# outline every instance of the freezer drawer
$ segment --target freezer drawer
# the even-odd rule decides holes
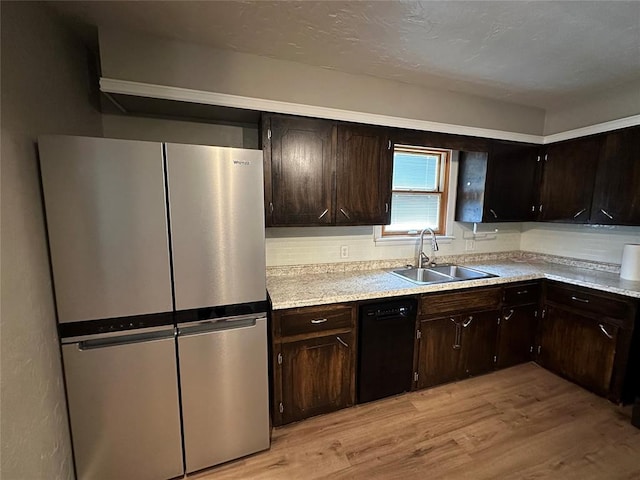
[[[115,479],[160,480],[181,476],[183,469],[175,344],[173,329],[150,333],[132,334],[62,345],[74,452],[78,480],[111,480]]]
[[[186,469],[189,473],[269,448],[270,442],[268,387],[266,319],[246,316],[201,323],[179,329],[178,343],[180,366]]]

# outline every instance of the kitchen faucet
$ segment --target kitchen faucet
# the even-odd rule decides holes
[[[423,268],[424,263],[429,263],[430,257],[426,256],[423,250],[424,239],[424,235],[427,230],[431,233],[431,263],[435,265],[435,257],[434,252],[439,250],[437,242],[435,232],[431,228],[427,227],[421,231],[420,236],[418,263],[417,268]]]

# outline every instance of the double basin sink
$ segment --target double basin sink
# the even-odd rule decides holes
[[[437,265],[426,268],[416,268],[410,267],[392,271],[390,273],[417,284],[431,284],[470,280],[496,277],[496,275],[491,274],[470,268],[456,265]]]

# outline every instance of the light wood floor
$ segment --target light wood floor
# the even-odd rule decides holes
[[[200,480],[238,479],[434,479],[640,479],[640,430],[630,424],[630,407],[621,408],[574,385],[531,363],[455,383],[366,404],[275,429],[270,450],[202,473],[194,477]]]

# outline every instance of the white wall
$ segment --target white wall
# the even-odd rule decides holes
[[[225,51],[187,43],[120,31],[100,29],[99,34],[102,77],[194,89],[198,90],[385,115],[421,120],[539,135],[544,128],[544,110],[491,100],[476,96],[420,87],[414,85],[362,75],[356,75],[253,55]]]
[[[188,121],[119,115],[106,115],[102,116],[104,137],[152,141],[160,141],[195,144],[224,146],[242,148],[258,147],[257,128],[254,138],[245,138],[249,129],[240,127]]]
[[[73,478],[72,461],[47,251],[36,152],[37,135],[45,133],[65,133],[101,136],[101,117],[88,104],[86,53],[83,47],[66,33],[49,15],[48,8],[39,3],[1,2],[1,95],[2,117],[1,148],[1,319],[0,323],[1,339],[1,459],[0,476],[4,480],[45,480]]]
[[[521,249],[526,251],[572,257],[587,260],[620,264],[624,243],[640,243],[640,227],[606,226],[597,227],[581,225],[540,223],[527,223],[522,226]]]
[[[585,96],[581,100],[564,105],[559,105],[546,111],[544,135],[549,135],[609,121],[636,115],[640,115],[640,81],[622,85],[610,90]]]

